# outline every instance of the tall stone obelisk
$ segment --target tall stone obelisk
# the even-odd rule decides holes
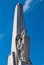
[[[8,65],[32,65],[31,61],[29,60],[30,52],[30,39],[26,34],[26,32],[24,20],[23,9],[22,5],[18,3],[16,6],[14,15],[14,19],[13,28],[12,39],[11,52],[9,56],[8,57]]]

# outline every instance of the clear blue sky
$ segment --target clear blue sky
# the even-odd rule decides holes
[[[44,0],[33,0],[33,2],[29,3],[31,4],[27,6],[29,6],[28,10],[26,10],[26,12],[24,14],[25,22],[27,33],[28,36],[29,34],[30,38],[30,58],[33,64],[34,65],[44,65]],[[0,0],[0,65],[7,65],[8,58],[9,52],[10,54],[11,47],[12,33],[13,21],[14,13],[15,5],[19,2],[23,4],[24,5],[25,5],[25,1],[27,0]]]

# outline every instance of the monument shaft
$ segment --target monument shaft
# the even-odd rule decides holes
[[[8,58],[8,65],[32,65],[31,61],[29,59],[30,55],[29,57],[30,53],[30,39],[26,34],[26,32],[24,20],[23,9],[22,5],[18,3],[16,6],[14,15],[14,19],[13,28],[12,39],[11,52],[11,53]]]

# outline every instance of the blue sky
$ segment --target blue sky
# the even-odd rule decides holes
[[[44,65],[44,0],[28,0],[30,2],[27,2],[27,0],[4,0],[0,0],[0,65],[7,65],[8,57],[8,56],[10,53],[11,47],[12,33],[13,22],[14,14],[15,5],[19,2],[24,5],[22,6],[25,8],[24,11],[25,25],[26,25],[27,35],[31,36],[30,37],[30,58],[33,64],[34,65]]]

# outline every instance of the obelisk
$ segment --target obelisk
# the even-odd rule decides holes
[[[21,4],[19,3],[18,3],[15,8],[14,19],[13,28],[12,39],[11,52],[9,56],[8,57],[8,65],[32,65],[31,61],[29,60],[30,56],[30,40],[29,36],[26,35],[25,22],[24,21],[23,8]]]

